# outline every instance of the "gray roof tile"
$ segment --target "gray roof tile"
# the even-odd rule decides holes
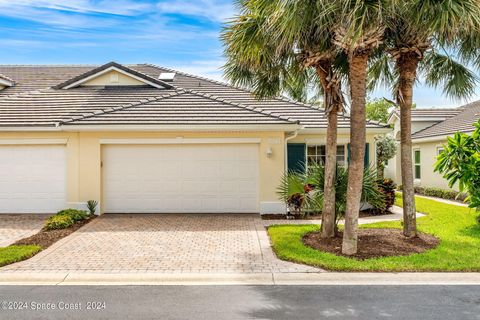
[[[17,85],[0,91],[0,126],[44,125],[51,126],[62,124],[66,125],[87,124],[155,124],[214,123],[229,124],[299,123],[307,128],[326,128],[327,120],[323,110],[309,105],[291,101],[285,98],[258,100],[248,91],[219,82],[148,64],[138,64],[124,66],[150,79],[157,79],[162,72],[173,72],[177,75],[167,84],[173,86],[168,89],[144,88],[140,87],[131,88],[94,88],[80,87],[66,90],[53,88],[61,84],[72,83],[82,76],[89,75],[97,66],[0,66],[0,72],[13,79]],[[339,128],[349,128],[349,118],[345,115],[339,115]],[[369,121],[366,127],[373,128],[385,127],[377,122]]]
[[[412,139],[426,138],[438,136],[451,135],[457,132],[466,132],[464,133],[472,132],[474,129],[473,124],[480,119],[480,100],[475,102],[468,104],[458,108],[459,112],[458,114],[447,119],[417,132],[412,135]]]

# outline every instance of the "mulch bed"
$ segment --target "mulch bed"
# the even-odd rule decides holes
[[[356,255],[346,257],[362,260],[373,258],[392,256],[400,256],[421,253],[438,246],[440,240],[432,235],[421,233],[415,238],[405,238],[401,229],[358,229],[358,251]],[[327,239],[321,239],[319,231],[306,234],[303,238],[304,244],[317,250],[328,252],[340,256],[346,256],[341,253],[342,237],[344,233],[340,232],[338,237]]]
[[[47,248],[59,240],[71,234],[94,219],[96,216],[80,221],[75,222],[73,225],[66,229],[48,230],[44,228],[34,235],[20,240],[14,243],[13,245],[39,245],[43,250]]]

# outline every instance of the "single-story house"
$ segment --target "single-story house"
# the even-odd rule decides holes
[[[447,138],[457,132],[471,133],[475,130],[473,124],[480,119],[480,100],[457,108],[434,108],[416,109],[412,110],[412,127],[413,169],[415,185],[423,187],[432,187],[444,189],[449,189],[447,180],[443,178],[441,174],[434,172],[434,166],[437,156],[443,149],[443,145],[447,142]],[[397,155],[388,162],[385,173],[386,177],[392,178],[396,183],[401,184],[401,173],[400,150],[398,147]],[[398,111],[393,111],[390,116],[388,122],[393,128],[392,134],[400,142],[400,123]]]
[[[83,207],[88,200],[99,201],[99,213],[244,213],[276,213],[285,211],[285,206],[279,201],[276,190],[283,171],[297,169],[309,161],[321,161],[325,151],[326,118],[322,109],[283,98],[258,101],[248,91],[215,81],[149,64],[122,65],[113,62],[101,66],[81,65],[0,65],[0,213],[50,213],[66,207]],[[349,118],[343,114],[339,120],[339,161],[346,163],[349,135]],[[392,131],[384,125],[368,121],[366,162],[374,161],[374,135]]]

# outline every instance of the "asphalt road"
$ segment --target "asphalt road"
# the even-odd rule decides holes
[[[419,319],[423,320],[436,319],[480,319],[480,286],[2,286],[0,290],[0,319],[203,319],[215,320],[220,319],[343,319]]]

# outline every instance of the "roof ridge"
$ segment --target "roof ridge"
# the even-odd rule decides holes
[[[171,97],[184,94],[186,90],[179,90],[158,96],[145,98],[135,103],[129,103],[114,107],[110,107],[102,110],[96,111],[96,110],[91,112],[87,115],[79,116],[72,117],[71,119],[65,121],[61,121],[56,124],[56,126],[61,126],[59,125],[75,122],[93,117],[102,114],[106,114],[121,110],[125,110],[126,109],[144,104],[147,104],[154,101],[159,101]]]
[[[284,117],[265,112],[261,109],[246,105],[239,103],[234,102],[227,99],[212,95],[207,93],[201,92],[191,89],[182,89],[186,92],[187,92],[210,99],[211,100],[217,101],[229,104],[233,106],[237,107],[258,113],[269,117],[278,119],[292,123],[299,124],[301,124],[299,120],[294,121],[290,120],[290,117]]]

